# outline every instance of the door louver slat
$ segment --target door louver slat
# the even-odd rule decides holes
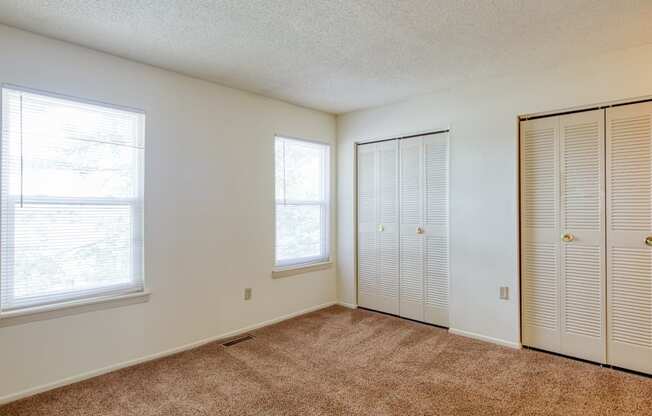
[[[556,187],[555,183],[556,169],[556,147],[555,140],[556,134],[554,128],[529,128],[524,131],[523,138],[523,171],[522,178],[525,209],[523,213],[523,219],[524,227],[531,228],[555,228],[555,199]]]
[[[449,285],[448,272],[449,268],[448,259],[448,243],[446,238],[442,237],[426,237],[426,243],[425,276],[429,277],[425,281],[425,304],[435,306],[441,308],[448,308],[448,295]]]
[[[598,338],[602,337],[602,322],[601,318],[603,306],[601,286],[601,247],[583,246],[585,247],[567,247],[566,252],[566,259],[565,293],[566,301],[565,327],[567,332],[575,334]]]
[[[527,326],[544,328],[553,331],[558,331],[558,313],[559,309],[558,296],[558,285],[557,248],[554,244],[526,243],[523,248],[522,255],[527,261],[523,268],[523,305],[524,319]]]
[[[651,301],[652,283],[650,276],[652,272],[652,260],[647,249],[636,249],[614,248],[611,254],[611,281],[610,290],[612,309],[612,339],[621,342],[640,346],[652,349],[652,305]]]

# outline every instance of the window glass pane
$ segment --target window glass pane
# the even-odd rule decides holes
[[[323,163],[326,146],[286,139],[285,142],[285,187],[286,197],[288,201],[320,201],[324,199],[323,184]]]
[[[41,136],[52,136],[59,139],[94,141],[143,148],[142,136],[139,131],[141,127],[139,123],[140,114],[123,110],[48,96],[23,92],[18,92],[21,96],[23,124],[23,129],[31,134]]]
[[[21,171],[13,175],[9,184],[11,195],[65,197],[135,197],[138,191],[137,161],[142,151],[138,138],[139,120],[137,116],[114,110],[78,103],[72,103],[53,98],[15,92],[16,96],[11,100],[7,117],[9,135],[6,149],[13,169]]]
[[[322,209],[320,205],[286,205],[278,204],[277,209],[276,259],[278,263],[294,259],[307,258],[315,258],[322,255],[322,226],[321,222],[322,216]]]
[[[20,303],[20,298],[84,291],[113,285],[128,284],[132,282],[132,246],[131,233],[133,222],[130,205],[72,205],[24,204],[22,208],[15,206],[15,223],[14,270],[13,281],[15,301]]]
[[[103,143],[68,140],[54,140],[50,138],[27,136],[23,141],[23,158],[22,193],[26,196],[77,197],[137,197],[137,186],[136,163],[140,149]],[[16,183],[12,185],[12,190],[20,190],[20,184]],[[14,181],[20,181],[20,176],[15,176]]]

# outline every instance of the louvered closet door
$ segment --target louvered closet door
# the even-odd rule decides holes
[[[449,148],[448,133],[423,136],[400,140],[400,301],[399,311],[400,316],[444,326],[448,326],[449,277],[449,257],[448,224]]]
[[[424,189],[423,196],[424,208],[423,212],[424,264],[423,272],[424,278],[424,321],[443,326],[449,326],[449,312],[448,308],[449,296],[449,207],[449,137],[448,133],[423,136],[424,168]]]
[[[520,123],[521,151],[521,273],[522,295],[522,341],[524,345],[561,353],[561,314],[559,282],[560,268],[559,199],[559,119],[554,117],[524,121]]]
[[[358,302],[360,306],[393,314],[399,314],[399,306],[398,211],[398,147],[397,140],[358,146],[358,213],[358,271],[359,287]]]
[[[378,224],[378,144],[367,144],[357,146],[358,173],[358,233],[357,237],[358,253],[358,305],[373,309],[378,309],[379,289],[379,275],[378,234],[377,230]]]
[[[607,260],[608,267],[607,278],[608,358],[610,364],[652,374],[652,240],[647,245],[645,240],[652,236],[652,102],[611,108],[607,110]]]
[[[422,136],[400,140],[400,248],[399,252],[400,260],[400,299],[399,312],[400,316],[422,321],[424,320],[424,236],[423,231],[424,177],[423,161],[424,157]]]
[[[398,140],[379,142],[379,171],[378,175],[379,197],[379,205],[378,209],[379,215],[378,239],[379,243],[379,289],[378,310],[389,313],[399,314],[399,234],[398,213],[399,209],[398,202]]]
[[[605,302],[605,266],[604,243],[605,235],[604,214],[604,110],[597,110],[559,117],[560,129],[560,203],[561,240],[560,255],[560,275],[561,353],[601,363],[606,363],[604,306]]]

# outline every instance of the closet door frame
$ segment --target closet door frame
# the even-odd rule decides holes
[[[353,143],[354,149],[354,196],[353,200],[354,206],[354,251],[355,255],[354,260],[356,304],[351,306],[366,308],[360,304],[359,277],[359,250],[358,231],[359,227],[358,186],[359,181],[358,162],[358,146],[375,143],[377,144],[392,140],[398,140],[399,156],[398,176],[397,181],[400,187],[400,140],[416,137],[437,134],[446,134],[448,137],[448,177],[449,184],[448,189],[448,231],[447,235],[448,247],[448,263],[447,267],[448,279],[448,310],[450,314],[451,291],[452,283],[451,275],[450,246],[450,235],[451,231],[450,220],[450,180],[451,164],[450,157],[451,153],[450,144],[452,137],[450,127],[429,130],[390,136],[357,141]],[[400,237],[400,212],[399,213],[399,239]],[[399,209],[400,210],[400,188],[399,190]],[[423,323],[429,323],[421,319],[420,319]],[[444,326],[437,324],[432,324],[438,326]],[[397,313],[396,316],[401,316]]]
[[[522,122],[530,120],[552,118],[560,116],[597,110],[601,110],[605,113],[603,126],[604,134],[604,168],[604,213],[603,217],[604,239],[603,247],[604,283],[603,299],[605,299],[603,308],[605,348],[604,359],[595,361],[652,374],[652,364],[647,368],[637,368],[635,360],[632,356],[638,353],[634,351],[617,351],[611,338],[613,313],[611,305],[613,295],[609,292],[613,277],[612,273],[611,244],[610,204],[610,135],[609,112],[611,108],[647,103],[646,105],[652,105],[652,96],[644,96],[636,99],[615,100],[603,103],[522,115],[517,116],[518,136],[517,170],[518,174],[518,235],[519,305],[519,319],[520,337],[522,345],[528,346],[528,336],[526,328],[525,309],[524,249],[523,245],[527,238],[523,225],[524,208],[523,173],[523,152],[524,140]],[[614,359],[614,355],[618,352],[621,354],[621,359]]]

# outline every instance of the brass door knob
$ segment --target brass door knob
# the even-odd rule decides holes
[[[645,243],[646,245],[652,247],[652,236],[648,236],[647,238],[646,236]]]
[[[567,242],[572,242],[575,238],[573,234],[569,233],[566,233],[562,235],[562,241]]]
[[[416,229],[416,233],[419,234],[423,234],[424,232],[424,231],[421,227],[417,227]]]

